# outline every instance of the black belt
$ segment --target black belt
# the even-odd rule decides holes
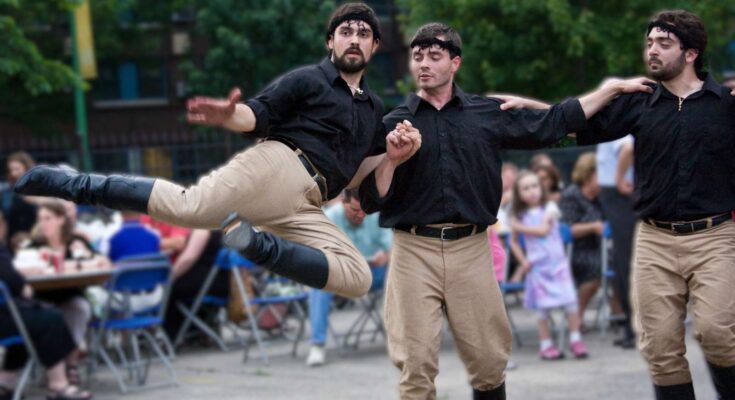
[[[718,225],[733,218],[730,213],[724,213],[716,216],[694,221],[686,222],[670,222],[658,221],[651,219],[644,219],[643,222],[658,228],[663,229],[682,234],[691,233],[717,226]]]
[[[318,186],[321,194],[322,201],[324,202],[328,201],[327,183],[325,178],[318,172],[309,159],[297,146],[285,138],[277,137],[265,137],[264,141],[276,141],[285,145],[295,152],[299,152],[298,157],[304,167],[310,176]]]
[[[407,232],[415,235],[433,238],[438,238],[445,241],[452,240],[457,240],[471,235],[476,233],[480,233],[486,231],[487,227],[486,225],[471,225],[460,227],[443,227],[441,228],[424,226],[408,225],[397,225],[395,229]]]

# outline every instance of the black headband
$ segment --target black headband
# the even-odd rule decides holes
[[[649,23],[647,31],[647,36],[651,32],[654,27],[661,29],[662,31],[675,34],[680,41],[682,45],[685,49],[697,49],[700,53],[704,50],[692,45],[689,37],[675,26],[661,21],[654,21]]]
[[[443,49],[448,51],[452,56],[461,56],[461,48],[456,45],[450,40],[445,41],[434,37],[435,38],[430,38],[414,39],[410,44],[410,48],[418,47],[422,50],[436,45]]]
[[[353,12],[346,14],[335,20],[330,23],[327,34],[326,33],[327,38],[334,33],[335,29],[342,23],[346,21],[361,21],[368,24],[371,28],[373,32],[374,39],[378,40],[381,38],[380,29],[375,20],[375,16],[368,11],[361,11],[359,12]]]

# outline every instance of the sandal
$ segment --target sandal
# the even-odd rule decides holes
[[[70,385],[79,385],[81,382],[80,374],[79,369],[77,365],[71,365],[67,364],[66,367],[66,373],[67,379]]]
[[[12,400],[14,395],[14,390],[11,388],[3,386],[0,386],[0,400]]]
[[[87,391],[81,391],[77,386],[73,385],[67,385],[64,389],[56,391],[50,389],[46,399],[49,400],[91,400],[93,397],[92,393]]]

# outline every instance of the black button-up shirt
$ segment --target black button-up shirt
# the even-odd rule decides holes
[[[253,132],[257,137],[281,137],[291,142],[304,152],[327,181],[329,198],[335,198],[351,180],[365,157],[374,154],[376,137],[383,141],[385,136],[381,121],[384,113],[382,101],[372,93],[363,79],[360,86],[363,93],[354,95],[330,59],[326,58],[320,64],[299,68],[278,78],[255,97],[245,102],[253,111],[256,117],[256,126]]]
[[[502,191],[500,150],[504,148],[531,149],[548,145],[586,125],[584,114],[578,100],[569,100],[548,110],[500,110],[500,100],[477,95],[466,94],[455,85],[453,99],[439,110],[415,94],[410,94],[406,102],[384,118],[385,127],[391,127],[406,118],[422,133],[422,146],[412,158],[397,168],[388,194],[382,198],[378,196],[374,171],[365,179],[361,187],[362,206],[368,212],[381,211],[380,224],[385,227],[400,225],[421,225],[441,223],[469,223],[487,225],[495,224]]]
[[[581,145],[613,140],[631,133],[635,136],[634,153],[636,199],[635,208],[639,217],[667,221],[687,221],[735,210],[735,98],[729,94],[729,90],[720,85],[708,75],[701,90],[692,94],[682,102],[662,85],[657,85],[653,94],[639,93],[620,95],[589,121],[591,129],[578,133],[577,142]]]

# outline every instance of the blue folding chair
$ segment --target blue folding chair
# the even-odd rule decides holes
[[[224,308],[228,306],[229,298],[212,295],[208,293],[218,273],[226,270],[238,284],[242,284],[243,290],[245,286],[239,271],[239,267],[251,270],[257,268],[253,263],[229,249],[221,249],[216,258],[215,262],[200,289],[191,306],[181,302],[175,305],[185,318],[174,340],[174,346],[178,347],[182,344],[192,325],[213,340],[221,350],[225,352],[229,350],[227,345],[222,337],[197,315],[202,306],[210,306]],[[243,337],[239,333],[235,324],[224,318],[220,322],[221,326],[229,329],[243,348],[246,344]]]
[[[293,342],[292,351],[292,356],[296,356],[299,342],[304,335],[306,315],[300,303],[304,302],[308,297],[307,293],[299,287],[294,291],[280,295],[262,295],[255,297],[249,296],[240,273],[241,268],[251,271],[257,270],[257,266],[234,251],[229,249],[223,249],[218,255],[217,260],[202,286],[191,307],[181,303],[177,304],[178,310],[184,314],[186,318],[179,331],[174,342],[175,346],[181,345],[192,324],[212,339],[222,351],[227,351],[228,347],[223,338],[201,319],[196,315],[202,305],[211,305],[226,308],[230,299],[208,294],[209,289],[217,274],[222,270],[229,271],[231,278],[235,283],[235,287],[244,303],[247,318],[245,327],[225,320],[223,326],[230,329],[240,345],[245,348],[244,361],[248,358],[250,344],[254,341],[258,346],[260,357],[264,364],[269,364],[269,356],[261,333],[262,329],[259,322],[266,312],[270,312],[273,317],[277,319],[278,333],[283,337]],[[285,285],[293,288],[293,283],[283,278],[264,279],[254,286],[262,293],[268,292],[268,286]],[[291,335],[291,316],[296,316],[297,332]],[[240,334],[239,328],[244,328],[251,331],[247,338]],[[278,309],[286,305],[285,315]]]
[[[151,260],[135,260],[116,263],[115,271],[107,287],[109,295],[101,318],[92,322],[91,326],[94,334],[92,344],[92,362],[96,362],[98,354],[110,369],[123,393],[144,388],[179,385],[170,359],[164,352],[151,332],[160,337],[166,337],[161,327],[163,319],[162,315],[167,299],[170,286],[169,278],[171,265],[167,259],[151,258]],[[143,311],[132,312],[130,305],[130,297],[136,293],[152,291],[162,284],[165,288],[163,299],[159,306]],[[152,359],[149,351],[143,358],[139,341],[139,337],[143,339],[148,348],[165,367],[169,376],[169,380],[147,386],[147,378]],[[113,340],[113,345],[120,367],[128,374],[125,378],[104,343],[109,334],[117,334],[117,340]]]
[[[291,356],[296,357],[299,344],[304,335],[307,317],[303,305],[308,299],[308,293],[302,286],[282,277],[269,278],[266,274],[259,287],[259,296],[252,298],[248,298],[242,281],[238,280],[238,289],[246,302],[246,307],[251,334],[246,342],[243,362],[248,360],[250,344],[254,341],[258,344],[262,360],[265,364],[269,363],[268,353],[265,348],[265,344],[261,334],[262,329],[260,323],[265,313],[270,313],[271,317],[276,319],[277,328],[268,330],[268,334],[274,334],[292,342]]]
[[[384,295],[384,290],[385,282],[388,272],[388,266],[371,268],[372,278],[372,284],[367,294],[354,300],[360,309],[358,316],[350,326],[345,333],[341,334],[336,332],[331,324],[328,324],[328,329],[330,334],[338,345],[336,346],[341,355],[344,355],[344,350],[349,348],[358,349],[362,335],[372,334],[370,341],[374,343],[379,335],[385,337],[385,329],[381,312],[379,306]]]
[[[0,347],[6,348],[17,345],[24,345],[29,355],[28,361],[23,369],[14,393],[13,400],[20,400],[26,385],[30,379],[31,373],[34,367],[40,364],[38,357],[27,330],[13,299],[8,289],[4,283],[0,280],[0,307],[6,307],[9,311],[18,332],[18,334],[7,337],[0,338]]]
[[[121,257],[117,262],[120,265],[136,262],[161,263],[170,263],[170,257],[168,254],[160,252],[154,252],[152,253],[144,253]],[[174,347],[169,337],[163,330],[156,334],[158,338],[160,338],[164,345],[169,358],[171,360],[175,359],[175,354]],[[164,303],[162,303],[143,310],[137,310],[134,314],[159,314],[163,318],[165,311]],[[127,306],[124,304],[117,304],[117,298],[115,298],[113,304],[113,310],[118,310]]]

